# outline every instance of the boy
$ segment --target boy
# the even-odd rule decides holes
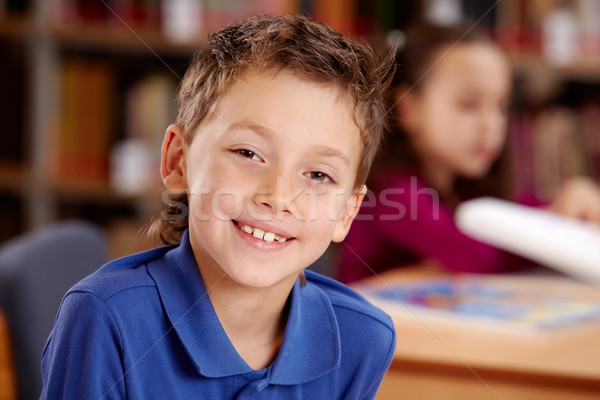
[[[341,36],[304,16],[258,17],[222,29],[198,51],[180,86],[178,123],[167,128],[163,145],[161,172],[165,185],[177,200],[168,203],[155,227],[165,241],[180,243],[113,261],[75,286],[65,296],[42,359],[44,387],[42,398],[66,398],[337,399],[372,399],[394,354],[395,334],[389,318],[345,286],[310,272],[301,272],[324,252],[331,240],[343,241],[365,192],[364,181],[381,136],[385,111],[382,100],[387,86],[379,77],[390,76],[368,47]]]

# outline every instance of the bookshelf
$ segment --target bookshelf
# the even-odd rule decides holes
[[[59,0],[21,2],[8,0],[0,3],[0,54],[8,63],[3,63],[0,84],[1,117],[5,121],[0,144],[0,198],[3,227],[0,231],[0,242],[23,231],[66,218],[84,218],[123,232],[140,227],[160,208],[161,194],[156,165],[150,165],[155,172],[153,179],[134,191],[120,190],[111,182],[111,155],[118,144],[134,137],[157,153],[158,136],[174,118],[174,92],[179,79],[200,39],[173,42],[154,26],[142,26],[132,21],[107,21],[66,18],[62,12],[87,2]],[[154,122],[161,128],[150,132],[139,132]],[[164,106],[165,111],[158,110],[148,116],[149,108]],[[127,252],[131,249],[122,249],[119,253]],[[158,95],[149,93],[158,89]]]
[[[298,12],[301,2],[294,0],[201,1],[177,0],[0,0],[0,58],[9,60],[0,67],[0,117],[4,121],[0,143],[0,216],[3,220],[0,242],[24,231],[67,218],[84,218],[100,224],[108,229],[118,256],[137,250],[140,244],[128,238],[158,212],[162,203],[162,184],[159,178],[158,157],[164,128],[175,119],[175,90],[194,51],[206,38],[206,34],[224,24],[256,14],[286,14]],[[137,156],[138,172],[124,161]],[[174,16],[182,17],[173,25],[170,19]]]
[[[516,74],[525,77],[530,77],[534,75],[542,73],[558,81],[563,81],[567,80],[587,82],[593,84],[600,83],[600,63],[590,60],[585,60],[562,66],[549,65],[540,55],[525,55],[512,53],[510,57],[515,73]]]
[[[281,14],[306,12],[341,32],[379,43],[389,30],[403,27],[418,18],[423,18],[436,1],[414,0],[401,5],[393,0],[239,0],[221,1],[155,0],[0,0],[0,57],[6,61],[0,68],[0,117],[4,123],[0,147],[0,216],[6,223],[0,234],[0,241],[20,232],[68,217],[82,217],[106,225],[122,225],[125,219],[139,225],[157,211],[161,203],[161,186],[155,177],[132,177],[147,182],[133,190],[117,190],[111,179],[115,167],[110,158],[126,139],[142,139],[128,144],[139,150],[145,143],[156,156],[162,132],[174,116],[173,93],[195,48],[205,39],[206,33],[234,20],[257,14]],[[566,170],[563,175],[581,171],[600,178],[600,29],[594,21],[600,20],[600,3],[593,0],[554,1],[550,0],[458,0],[445,2],[460,8],[455,14],[486,27],[509,54],[515,71],[515,90],[511,122],[511,136],[518,147],[514,150],[519,186],[544,194],[549,192],[563,176],[554,177],[548,171]],[[558,6],[567,7],[580,29],[580,45],[570,60],[551,63],[543,47],[544,20]],[[527,146],[540,140],[549,147],[552,141],[565,140],[574,148],[565,155],[547,154]],[[576,126],[576,133],[539,134],[540,126],[555,124]],[[179,30],[168,22],[167,15],[184,12],[194,17],[183,23],[187,30]],[[157,173],[156,158],[144,164]],[[161,110],[160,115],[149,115],[147,109]]]
[[[600,183],[600,53],[600,2],[587,0],[511,0],[499,3],[495,10],[493,19],[486,22],[495,39],[508,53],[514,70],[514,90],[510,126],[510,141],[513,163],[513,175],[517,191],[534,194],[541,199],[549,200],[565,179],[575,175],[589,175]]]

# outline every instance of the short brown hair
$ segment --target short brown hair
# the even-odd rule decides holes
[[[178,107],[177,123],[185,132],[187,141],[191,142],[200,125],[214,110],[222,96],[241,74],[247,71],[261,72],[285,70],[310,81],[338,88],[351,105],[355,122],[360,131],[362,142],[361,158],[354,185],[357,190],[365,183],[372,162],[378,149],[386,122],[387,111],[384,100],[392,77],[393,57],[389,57],[384,61],[368,45],[343,36],[333,31],[328,27],[305,16],[296,15],[279,17],[269,16],[254,17],[225,27],[209,36],[209,40],[196,53],[181,83],[177,97]],[[187,205],[187,193],[171,196],[172,204],[164,204],[160,218],[154,225],[164,243],[178,242],[182,233],[187,227],[186,209],[182,210],[181,205]]]

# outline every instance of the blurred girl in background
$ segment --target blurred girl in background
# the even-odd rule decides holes
[[[406,31],[406,45],[398,55],[393,94],[390,105],[392,131],[374,168],[369,186],[372,191],[366,197],[343,247],[337,277],[344,282],[350,282],[397,266],[429,260],[451,270],[466,272],[499,272],[524,265],[527,261],[466,236],[455,225],[453,213],[459,203],[475,197],[488,196],[515,200],[531,206],[542,206],[541,202],[530,196],[510,192],[508,177],[506,142],[508,113],[512,81],[509,61],[501,49],[484,34],[466,27],[445,27],[422,25]],[[565,184],[553,203],[545,207],[570,216],[600,221],[600,190],[588,178],[577,178]]]

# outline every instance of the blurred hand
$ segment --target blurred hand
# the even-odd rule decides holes
[[[562,186],[554,200],[549,207],[550,210],[569,217],[600,223],[600,187],[587,177],[577,177],[569,180]]]

